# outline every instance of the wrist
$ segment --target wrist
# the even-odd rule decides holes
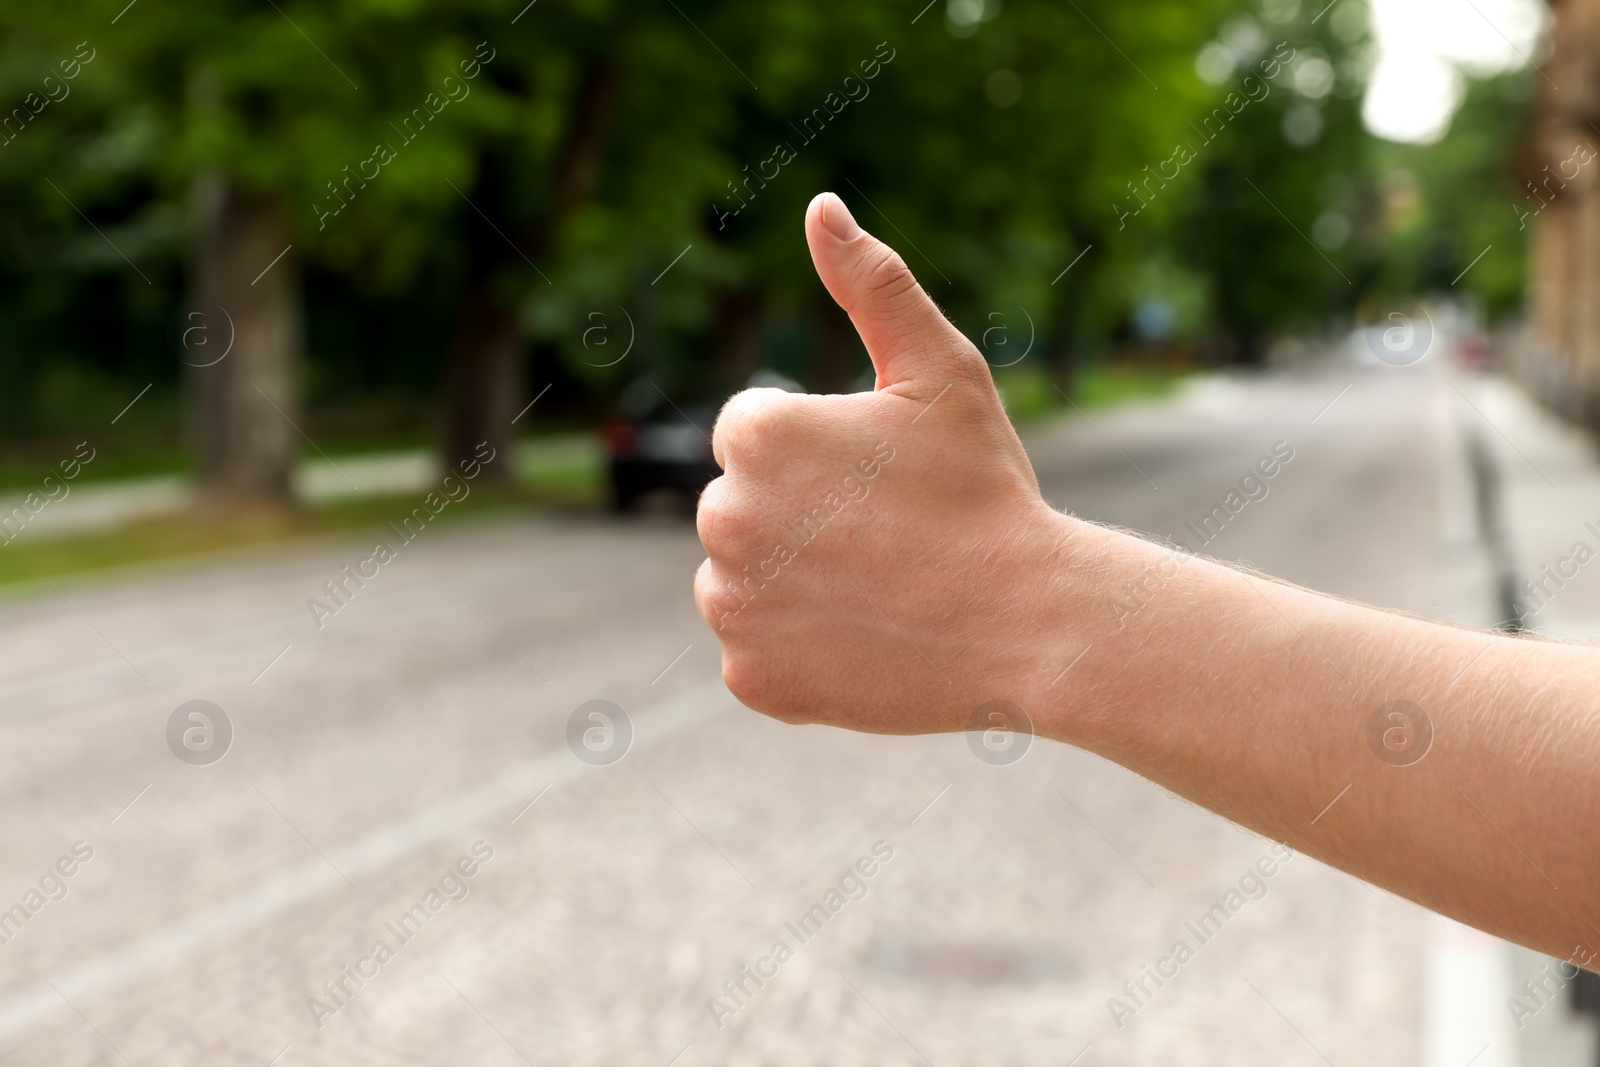
[[[1030,616],[1040,622],[1031,644],[1035,657],[1026,705],[1037,734],[1111,756],[1159,745],[1161,728],[1149,711],[1181,700],[1178,688],[1192,663],[1184,651],[1218,610],[1249,611],[1259,605],[1230,598],[1244,589],[1246,579],[1231,583],[1216,580],[1227,570],[1182,548],[1148,540],[1054,512],[1054,550],[1048,557],[1047,580],[1036,582],[1029,594]]]
[[[1138,547],[1165,550],[1116,531],[1047,508],[1023,554],[1033,560],[1019,578],[1016,645],[1026,656],[1018,677],[1019,703],[1029,715],[1035,734],[1085,748],[1104,729],[1105,708],[1122,702],[1110,694],[1115,660],[1110,653],[1120,630],[1118,586],[1139,570]],[[1120,648],[1116,656],[1125,657],[1128,649]]]

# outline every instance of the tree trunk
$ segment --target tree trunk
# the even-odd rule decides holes
[[[483,476],[501,487],[513,482],[515,429],[511,421],[524,409],[522,339],[518,323],[519,294],[507,287],[507,275],[524,272],[526,260],[537,263],[551,246],[561,221],[591,193],[597,178],[617,82],[616,69],[603,57],[590,64],[580,85],[553,177],[555,193],[551,207],[535,223],[516,232],[516,251],[506,246],[506,238],[470,214],[468,291],[452,349],[447,381],[449,395],[442,458],[448,470],[471,457],[484,441],[497,451],[498,460],[485,466]],[[471,202],[493,217],[504,219],[516,215],[515,203],[527,194],[492,151],[483,157]]]
[[[714,330],[715,372],[720,384],[732,391],[742,388],[751,376],[761,366],[760,331],[763,306],[759,290],[744,288],[732,288],[720,291],[716,298],[715,325]]]
[[[1083,322],[1088,309],[1098,264],[1079,261],[1052,285],[1057,291],[1056,320],[1050,344],[1049,372],[1054,386],[1069,398],[1077,394],[1079,371],[1079,352],[1082,341]],[[1085,248],[1091,248],[1099,242],[1099,236],[1091,234]]]
[[[514,481],[514,420],[519,416],[519,402],[525,393],[522,378],[522,342],[514,309],[489,297],[485,287],[479,287],[469,296],[463,322],[450,357],[449,404],[444,451],[447,469],[455,469],[460,462],[471,459],[483,443],[491,446],[496,459],[483,467],[481,478],[489,484],[505,487]]]
[[[226,503],[286,505],[293,501],[292,473],[299,440],[296,383],[302,342],[299,280],[292,255],[283,254],[290,245],[287,217],[277,196],[243,190],[224,177],[203,178],[197,192],[198,223],[194,307],[184,321],[186,343],[183,350],[192,383],[193,427],[202,495]]]

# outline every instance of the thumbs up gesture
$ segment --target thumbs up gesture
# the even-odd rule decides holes
[[[699,503],[697,526],[708,557],[694,580],[697,604],[723,645],[723,678],[745,705],[788,722],[819,722],[874,732],[917,733],[967,729],[975,709],[998,699],[1029,708],[1059,669],[1061,639],[1046,622],[1064,611],[1063,546],[1081,527],[1047,505],[978,350],[942,315],[895,251],[860,228],[838,196],[825,192],[809,204],[804,227],[815,267],[825,287],[849,316],[871,357],[877,376],[873,393],[804,396],[773,389],[749,389],[728,400],[714,428],[713,452],[724,473],[707,487]]]

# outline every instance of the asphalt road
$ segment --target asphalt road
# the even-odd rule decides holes
[[[1009,767],[980,761],[963,735],[900,740],[784,726],[740,709],[720,686],[716,644],[691,603],[691,575],[702,556],[692,526],[670,517],[503,522],[423,531],[319,627],[305,603],[372,550],[360,539],[21,590],[0,607],[0,909],[19,903],[28,917],[0,948],[0,1065],[506,1064],[721,1065],[1413,1064],[1436,1061],[1441,1020],[1428,977],[1440,925],[1419,909],[1296,856],[1202,945],[1185,931],[1270,851],[1270,845],[1094,757],[1043,741]],[[1495,615],[1440,372],[1365,372],[1336,366],[1248,381],[1209,380],[1174,399],[1066,421],[1027,435],[1047,497],[1081,516],[1169,536],[1208,512],[1258,459],[1285,441],[1295,457],[1205,550],[1332,593],[1483,625]],[[575,708],[599,698],[625,708],[634,735],[624,759],[601,767],[579,760],[567,738]],[[1184,938],[1195,951],[1174,976],[1136,998],[1124,991]],[[1474,1067],[1518,1062],[1502,1024],[1481,1020],[1491,1046]],[[173,715],[195,699],[220,707],[233,734],[221,759],[223,723]]]

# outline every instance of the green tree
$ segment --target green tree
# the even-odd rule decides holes
[[[1370,138],[1363,130],[1358,109],[1365,82],[1357,50],[1363,36],[1362,6],[1348,0],[1327,20],[1306,8],[1277,23],[1232,25],[1235,68],[1217,88],[1225,92],[1189,141],[1197,151],[1201,187],[1187,209],[1185,259],[1207,280],[1213,319],[1232,350],[1226,354],[1247,363],[1260,363],[1272,334],[1318,326],[1329,316],[1355,308],[1382,251],[1363,239],[1359,191],[1364,187]]]

